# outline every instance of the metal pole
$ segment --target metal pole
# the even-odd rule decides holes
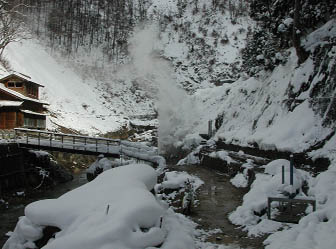
[[[98,150],[98,140],[96,138],[96,153]]]
[[[267,216],[270,221],[271,218],[271,200],[269,196],[268,198],[268,205],[267,212]]]
[[[293,185],[293,181],[294,167],[294,157],[292,153],[290,156],[290,185]]]
[[[212,136],[212,120],[209,120],[208,123],[208,135],[210,139]]]

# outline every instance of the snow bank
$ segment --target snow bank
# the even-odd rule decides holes
[[[301,187],[304,181],[309,181],[310,176],[306,171],[294,169],[294,186],[292,187],[289,183],[289,161],[282,159],[271,162],[265,166],[265,174],[256,174],[256,179],[253,183],[249,192],[244,196],[242,205],[238,207],[235,211],[230,214],[229,219],[234,224],[243,226],[244,230],[248,231],[249,236],[254,235],[256,236],[263,233],[269,233],[274,231],[283,226],[279,223],[274,221],[263,221],[267,218],[264,214],[263,216],[257,215],[263,213],[267,207],[267,197],[283,197],[298,190],[299,192],[298,197],[305,197],[301,191]],[[282,185],[282,166],[285,166],[285,183]]]
[[[112,169],[104,172],[91,182],[65,194],[57,199],[41,200],[28,205],[25,209],[25,216],[21,218],[11,236],[2,249],[21,249],[34,248],[34,241],[42,236],[42,228],[46,226],[56,226],[62,230],[42,248],[47,249],[68,249],[98,249],[115,248],[122,249],[151,248],[162,244],[161,248],[172,249],[180,248],[191,249],[195,248],[193,240],[193,227],[184,224],[174,212],[165,210],[150,192],[156,183],[157,172],[149,166],[132,164],[127,166]],[[160,228],[160,220],[163,216],[163,223]]]
[[[294,225],[292,229],[278,232],[273,234],[266,239],[264,243],[267,245],[265,249],[278,249],[287,248],[300,249],[298,248],[312,249],[316,248],[321,249],[327,249],[334,248],[336,244],[336,239],[335,235],[336,231],[336,212],[335,208],[336,204],[336,170],[329,170],[318,175],[311,184],[309,192],[310,195],[316,198],[317,202],[317,211],[309,214],[309,215],[301,219],[298,225]]]

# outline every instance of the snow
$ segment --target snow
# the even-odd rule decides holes
[[[23,102],[19,101],[10,101],[0,100],[0,107],[14,107],[12,106],[16,107],[20,106],[24,103]]]
[[[285,197],[297,190],[299,192],[296,198],[306,198],[305,194],[300,191],[304,181],[309,182],[311,178],[308,172],[302,170],[294,169],[294,184],[292,187],[289,182],[290,179],[289,174],[289,161],[283,159],[275,160],[264,166],[265,170],[265,174],[256,174],[256,180],[252,183],[250,191],[243,197],[243,203],[233,212],[229,216],[230,221],[234,224],[243,226],[243,230],[247,231],[249,236],[257,236],[266,233],[274,232],[283,227],[283,223],[272,221],[263,221],[266,219],[266,215],[260,216],[256,215],[267,208],[267,201],[268,197]],[[282,166],[285,166],[285,175],[284,184],[282,184]],[[238,184],[240,179],[234,179]]]
[[[168,16],[177,13],[177,4],[178,0],[168,0],[164,1],[160,0],[153,0],[151,5],[149,9],[148,10],[148,14],[149,16],[164,15]]]
[[[248,181],[244,175],[245,174],[239,173],[235,175],[236,176],[229,181],[236,187],[239,188],[243,188],[247,187],[248,183]]]
[[[164,209],[150,192],[156,183],[156,171],[149,166],[133,164],[112,169],[100,174],[95,180],[65,194],[57,199],[50,199],[38,201],[28,205],[25,209],[25,216],[21,217],[14,231],[4,246],[3,249],[14,249],[33,248],[33,241],[41,237],[43,226],[55,226],[60,228],[61,232],[57,233],[55,238],[42,248],[47,249],[56,248],[71,249],[93,249],[117,248],[122,249],[151,248],[162,244],[161,248],[170,249],[182,248],[189,249],[195,248],[193,239],[194,227],[169,209]],[[160,228],[160,220],[163,216],[163,224]]]
[[[176,164],[180,166],[185,165],[196,165],[200,163],[199,153],[202,146],[198,146],[195,150],[188,154],[187,157],[183,158]]]
[[[305,248],[310,249],[317,248],[322,249],[333,248],[336,243],[335,233],[336,221],[336,214],[335,210],[336,200],[336,173],[330,170],[318,175],[311,186],[309,194],[315,197],[318,203],[317,207],[318,210],[301,219],[298,225],[294,225],[292,229],[278,232],[268,237],[265,242],[267,249],[294,248]]]
[[[305,47],[305,49],[312,51],[319,45],[323,44],[327,39],[325,38],[331,37],[335,37],[336,35],[336,19],[334,18],[332,19],[320,28],[310,34],[309,35],[305,41],[304,45]]]
[[[218,158],[223,161],[224,161],[228,164],[230,165],[231,163],[236,162],[235,160],[230,157],[228,152],[226,151],[216,151],[209,154],[209,156],[213,158]]]
[[[191,175],[186,172],[182,172],[172,171],[170,172],[166,172],[164,178],[163,182],[157,186],[156,187],[156,188],[169,189],[176,189],[185,187],[187,182],[190,182],[193,188],[193,190],[197,190],[200,186],[204,184],[204,183],[201,179],[196,176]]]
[[[28,110],[21,110],[21,112],[34,115],[43,116],[47,116],[49,115],[35,112]]]

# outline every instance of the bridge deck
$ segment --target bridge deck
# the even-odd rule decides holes
[[[102,154],[108,157],[118,158],[123,155],[147,161],[161,165],[165,163],[165,159],[159,156],[156,148],[147,146],[140,143],[126,141],[117,139],[113,139],[94,137],[74,135],[69,134],[57,133],[46,131],[35,130],[19,128],[16,128],[14,141],[20,145],[18,146],[25,148],[40,149],[44,150],[65,152],[77,154],[92,155],[97,155]]]

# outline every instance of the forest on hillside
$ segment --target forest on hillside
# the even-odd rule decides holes
[[[52,48],[59,48],[67,54],[77,53],[81,47],[88,51],[99,47],[110,60],[118,61],[119,54],[127,54],[128,39],[136,25],[144,23],[150,19],[157,19],[163,26],[167,23],[176,23],[176,32],[184,32],[185,28],[179,29],[178,24],[187,8],[191,8],[193,16],[202,11],[205,19],[213,12],[218,12],[224,15],[225,11],[229,11],[231,21],[235,22],[236,18],[242,15],[248,15],[257,22],[257,26],[253,29],[249,29],[247,47],[242,52],[244,62],[243,67],[245,71],[252,75],[263,69],[272,69],[278,64],[283,63],[286,59],[283,51],[292,46],[296,47],[301,63],[307,58],[309,52],[304,50],[300,44],[300,39],[313,30],[322,25],[335,16],[336,12],[335,1],[331,0],[242,0],[211,0],[211,4],[206,6],[198,0],[175,0],[178,11],[177,13],[155,13],[155,16],[150,16],[146,13],[150,5],[156,2],[151,0],[24,0],[6,1],[2,0],[0,8],[3,18],[6,11],[24,21],[25,25],[39,37],[45,39]],[[225,43],[225,36],[220,40]],[[262,50],[264,55],[259,57]]]

